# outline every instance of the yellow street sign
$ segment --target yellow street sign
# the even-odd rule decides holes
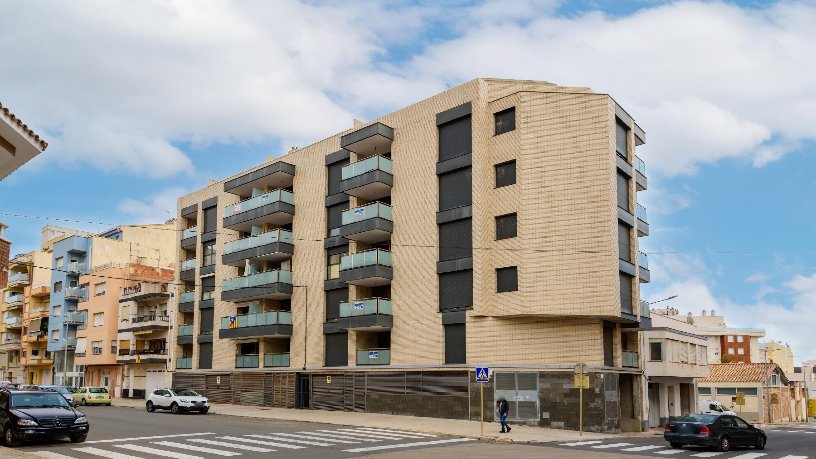
[[[589,387],[589,376],[585,374],[581,375],[574,375],[574,384],[575,388],[582,389],[588,389]]]
[[[736,404],[740,406],[744,406],[746,404],[745,399],[745,393],[743,392],[737,392],[736,397]]]

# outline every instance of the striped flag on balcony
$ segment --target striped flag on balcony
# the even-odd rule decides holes
[[[229,327],[230,329],[234,329],[237,328],[237,321],[235,316],[229,316]]]

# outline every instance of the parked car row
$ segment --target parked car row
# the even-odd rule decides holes
[[[106,387],[101,387],[85,386],[77,388],[65,387],[57,385],[41,385],[25,384],[16,386],[7,381],[0,383],[0,389],[7,388],[11,389],[35,391],[40,390],[56,392],[63,396],[70,405],[74,406],[81,405],[85,406],[90,405],[105,405],[110,406],[112,402],[110,394]]]

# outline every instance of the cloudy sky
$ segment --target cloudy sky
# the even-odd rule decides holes
[[[729,326],[764,327],[770,337],[793,345],[797,360],[816,357],[816,342],[809,336],[816,321],[816,251],[812,237],[816,223],[813,172],[816,168],[816,2],[796,2],[530,1],[387,2],[251,1],[40,1],[4,2],[0,16],[0,100],[51,143],[46,152],[0,184],[0,220],[9,224],[14,253],[36,248],[40,225],[51,223],[98,231],[114,224],[164,221],[174,211],[176,197],[288,151],[289,146],[308,144],[350,126],[353,118],[370,119],[476,77],[537,79],[609,93],[631,113],[647,133],[648,143],[637,152],[647,163],[650,189],[638,197],[648,209],[652,234],[640,240],[652,267],[652,281],[643,291],[647,301],[680,295],[668,304],[685,312],[715,309],[726,314]]]

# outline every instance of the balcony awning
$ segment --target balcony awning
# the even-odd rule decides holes
[[[86,338],[77,338],[76,343],[75,353],[78,354],[82,354],[86,352]]]

